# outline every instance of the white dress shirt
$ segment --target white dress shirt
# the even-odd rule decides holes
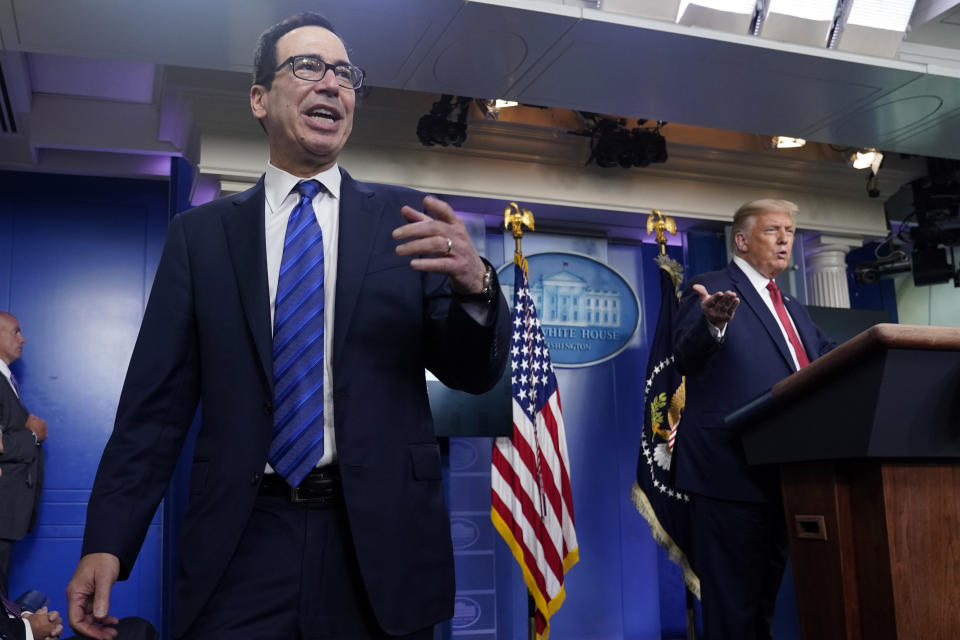
[[[333,420],[334,412],[333,383],[332,375],[333,331],[337,269],[339,215],[341,175],[338,167],[335,163],[332,167],[310,178],[320,182],[324,188],[311,200],[323,237],[324,263],[324,375],[323,385],[324,403],[324,454],[316,466],[324,466],[336,461],[336,449]],[[274,319],[276,293],[288,218],[301,197],[294,189],[301,179],[268,163],[264,178],[265,198],[265,239],[271,327]],[[274,472],[268,463],[267,472]]]
[[[766,288],[771,280],[760,273],[749,263],[738,255],[733,258],[735,263],[746,275],[769,310],[779,328],[790,353],[794,366],[794,370],[798,372],[800,368],[796,353],[787,333],[776,312],[770,291]],[[795,332],[799,337],[799,332],[796,331],[796,326],[788,310],[785,307],[786,314]],[[781,294],[785,302],[787,297]]]

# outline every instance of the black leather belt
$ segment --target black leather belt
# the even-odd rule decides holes
[[[297,487],[292,487],[278,474],[264,474],[258,494],[262,496],[282,497],[293,503],[310,503],[332,505],[339,504],[342,498],[339,468],[335,465],[313,469]]]

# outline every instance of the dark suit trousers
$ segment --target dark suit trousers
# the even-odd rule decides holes
[[[211,598],[185,636],[190,639],[241,637],[248,640],[384,640],[392,637],[381,631],[368,601],[353,546],[345,508],[341,505],[293,504],[279,497],[259,496],[237,549]],[[402,637],[406,640],[432,640],[433,627]]]
[[[694,495],[694,557],[696,570],[701,582],[701,598],[705,640],[771,640],[771,627],[777,594],[782,580],[788,552],[782,504],[778,501],[769,503],[735,502]]]
[[[12,557],[12,552],[14,541],[8,539],[0,538],[0,591],[4,596],[9,597],[8,588],[8,577],[9,568]]]

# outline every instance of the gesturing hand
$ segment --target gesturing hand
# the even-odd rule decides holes
[[[106,553],[93,553],[82,557],[66,591],[69,624],[80,635],[98,640],[111,640],[117,636],[117,630],[103,625],[117,624],[118,618],[108,615],[110,592],[119,575],[120,562],[116,556]]]
[[[697,284],[691,288],[700,296],[701,308],[708,322],[718,328],[723,328],[733,317],[740,300],[736,293],[732,291],[718,292],[710,295],[703,285]]]
[[[428,195],[423,201],[424,213],[406,205],[400,212],[409,223],[396,228],[391,235],[400,243],[395,250],[399,256],[422,256],[411,259],[410,266],[416,270],[443,273],[449,276],[451,287],[456,293],[471,294],[482,292],[485,268],[462,221],[447,203]]]

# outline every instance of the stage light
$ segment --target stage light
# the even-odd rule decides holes
[[[774,136],[772,139],[772,146],[779,149],[792,148],[799,148],[805,146],[807,140],[800,138],[796,138],[784,136]]]
[[[440,145],[445,147],[450,145],[460,147],[465,141],[467,137],[466,117],[471,98],[458,97],[454,104],[454,96],[445,93],[432,107],[430,113],[421,117],[417,126],[417,137],[424,146]],[[449,119],[457,108],[459,112],[456,120]]]
[[[648,166],[652,163],[664,163],[668,158],[665,139],[659,132],[664,123],[659,121],[655,129],[636,128],[629,130],[625,128],[624,121],[605,118],[596,118],[594,126],[582,135],[589,135],[591,139],[590,145],[591,151],[587,164],[594,160],[599,167],[608,168],[618,166],[624,168]]]
[[[868,148],[861,151],[856,151],[850,158],[851,166],[856,169],[863,169],[870,168],[875,175],[878,171],[883,159],[882,153],[873,148]]]
[[[492,106],[495,109],[499,109],[513,107],[518,106],[519,103],[517,101],[513,101],[501,99],[495,99]]]

